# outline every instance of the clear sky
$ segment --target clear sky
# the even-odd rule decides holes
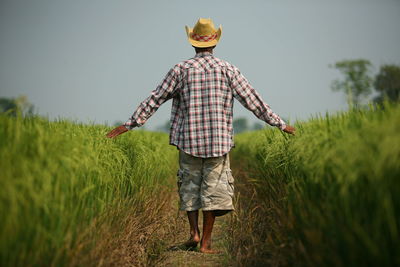
[[[180,0],[112,0],[0,0],[0,97],[14,97],[25,94],[41,114],[54,118],[58,117],[112,124],[118,120],[125,121],[157,85],[173,65],[194,55],[193,49],[187,41],[184,25],[193,26],[199,17],[212,18],[217,27],[223,25],[222,37],[215,51],[215,55],[237,66],[276,113],[285,118],[296,119],[306,119],[315,114],[346,109],[345,97],[340,93],[330,91],[330,82],[340,74],[327,66],[340,60],[362,58],[372,60],[375,74],[381,64],[400,64],[400,0],[285,0],[244,1],[224,0],[202,1]],[[146,128],[153,129],[169,120],[172,100],[163,105],[147,123]],[[252,121],[258,121],[253,115],[235,102],[235,117],[246,117]]]

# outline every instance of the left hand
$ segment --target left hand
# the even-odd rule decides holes
[[[283,131],[292,135],[296,135],[295,134],[296,129],[292,126],[288,125],[286,125],[286,127]]]
[[[106,137],[111,138],[113,138],[128,131],[128,129],[123,125],[121,125],[115,128],[111,131],[108,133],[107,133]]]

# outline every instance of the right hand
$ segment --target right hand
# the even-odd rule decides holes
[[[115,138],[115,137],[128,131],[128,130],[124,125],[120,125],[122,126],[119,126],[115,128],[111,131],[108,133],[107,133],[106,137],[111,138]]]
[[[295,133],[296,129],[292,126],[288,125],[286,125],[285,129],[283,131],[289,134],[294,135],[295,135]]]

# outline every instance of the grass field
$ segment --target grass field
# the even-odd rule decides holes
[[[296,124],[297,136],[286,135],[275,129],[267,129],[238,135],[235,139],[236,147],[232,150],[231,157],[236,179],[236,211],[232,216],[228,228],[219,231],[227,233],[229,250],[235,264],[241,266],[400,266],[400,106],[387,105],[383,108],[372,108],[319,117]],[[169,241],[187,231],[174,225],[160,225],[163,221],[174,224],[175,202],[170,201],[172,189],[176,199],[175,177],[177,168],[177,150],[168,144],[168,135],[135,130],[111,140],[104,137],[109,127],[79,124],[67,121],[50,122],[43,118],[0,117],[0,266],[102,266],[142,265],[163,260],[158,257],[168,243],[153,234],[161,232]],[[183,228],[187,221],[178,224]]]
[[[242,134],[236,137],[236,145],[232,157],[240,168],[247,172],[242,181],[245,185],[241,193],[240,208],[233,223],[231,246],[237,261],[247,266],[263,264],[301,266],[400,266],[400,106],[387,105],[382,109],[371,108],[364,110],[356,110],[332,116],[318,117],[296,125],[298,130],[296,136],[285,135],[274,129],[270,129]]]
[[[66,121],[51,122],[40,118],[12,118],[1,115],[0,125],[0,266],[47,266],[96,265],[100,262],[107,263],[107,253],[123,239],[127,227],[134,227],[129,231],[136,231],[142,235],[142,239],[146,239],[144,228],[149,226],[156,216],[165,199],[161,197],[153,198],[173,183],[176,172],[176,149],[168,145],[167,134],[134,131],[113,140],[104,137],[109,128],[102,126],[84,125]],[[137,248],[136,260],[145,260],[144,248]]]

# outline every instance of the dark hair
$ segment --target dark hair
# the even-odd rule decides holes
[[[200,53],[202,52],[209,51],[215,48],[217,46],[207,47],[202,48],[204,47],[197,47],[193,46],[195,49],[196,53]]]

